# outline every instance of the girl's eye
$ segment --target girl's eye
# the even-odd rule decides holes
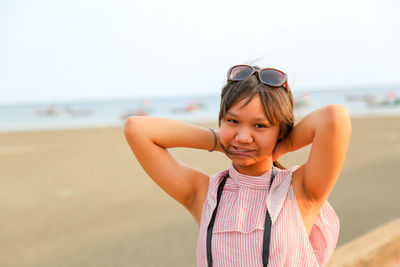
[[[237,120],[231,119],[227,119],[226,121],[230,123],[236,124],[239,122]]]
[[[255,128],[266,128],[267,126],[263,124],[257,124],[256,123]]]

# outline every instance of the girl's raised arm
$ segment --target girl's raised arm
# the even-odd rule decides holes
[[[312,143],[311,150],[307,162],[295,171],[302,181],[302,185],[304,192],[309,200],[315,201],[321,203],[326,200],[337,180],[343,165],[345,158],[351,134],[351,124],[349,115],[347,109],[342,105],[329,105],[329,106],[313,111],[300,121],[292,130],[288,137],[280,143],[278,143],[274,151],[274,157],[277,158],[281,155],[288,152],[293,151]]]
[[[206,195],[208,186],[208,176],[200,171],[184,164],[175,158],[166,148],[183,147],[211,150],[214,145],[214,135],[210,130],[185,123],[168,119],[149,117],[130,117],[125,124],[124,130],[127,141],[140,164],[149,176],[165,191],[176,200],[189,210],[198,222],[200,218],[202,205]]]

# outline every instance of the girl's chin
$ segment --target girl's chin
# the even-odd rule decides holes
[[[242,157],[232,156],[234,157],[230,157],[232,161],[234,164],[235,165],[241,166],[245,167],[250,166],[256,163],[254,159],[246,157]]]

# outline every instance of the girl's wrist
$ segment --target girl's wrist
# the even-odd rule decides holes
[[[212,148],[209,150],[207,151],[211,152],[215,151],[217,147],[218,139],[217,135],[215,131],[213,129],[209,128],[210,132],[211,130],[213,141],[212,141],[213,143]]]
[[[211,144],[212,145],[208,146],[212,148],[207,151],[211,152],[215,152],[213,151],[221,152],[223,151],[221,147],[220,140],[220,135],[219,131],[216,131],[210,128],[211,129],[209,129],[212,134]]]
[[[219,131],[216,131],[217,141],[217,143],[215,151],[222,152],[223,152],[220,141],[220,135]]]

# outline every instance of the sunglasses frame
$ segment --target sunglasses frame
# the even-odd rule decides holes
[[[288,92],[287,79],[287,74],[284,72],[280,70],[273,68],[266,68],[260,69],[253,66],[242,64],[241,65],[237,65],[230,67],[227,73],[227,81],[239,81],[244,80],[242,79],[230,79],[230,75],[232,70],[237,67],[241,67],[242,66],[251,68],[252,70],[251,74],[248,77],[244,78],[245,79],[252,76],[256,71],[258,74],[259,80],[263,83],[269,86],[278,88],[284,85],[286,92]],[[265,70],[272,70],[280,72],[282,75],[283,73],[283,82],[279,85],[270,84],[266,82],[261,79],[261,72]]]

